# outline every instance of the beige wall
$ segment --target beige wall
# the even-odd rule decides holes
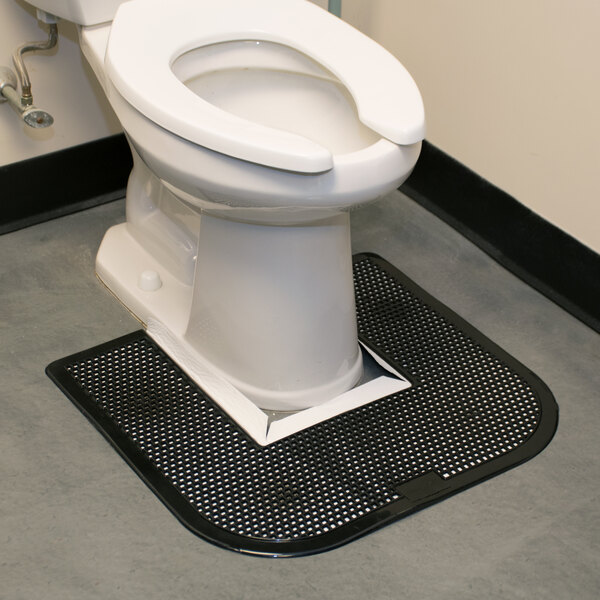
[[[425,101],[429,140],[548,220],[600,253],[600,2],[596,0],[440,0],[343,0],[343,18],[368,34],[395,54],[415,77]]]
[[[49,112],[55,118],[55,125],[45,129],[35,130],[25,125],[16,115],[7,103],[0,104],[0,166],[8,164],[114,134],[121,130],[91,71],[82,57],[78,46],[75,26],[62,20],[59,24],[59,48],[48,52],[26,55],[25,61],[31,78],[34,101],[37,106]],[[21,0],[0,0],[0,65],[12,67],[11,55],[14,49],[26,41],[46,39],[46,30],[39,26],[33,8]]]
[[[429,140],[587,245],[600,253],[600,154],[596,144],[600,137],[600,40],[600,1],[592,0],[446,0],[343,0],[343,17],[396,54],[414,75],[425,99]],[[59,52],[27,57],[36,104],[52,113],[56,120],[52,128],[35,131],[20,123],[6,103],[0,106],[0,166],[116,133],[121,130],[77,47],[75,27],[61,21]],[[22,0],[0,0],[0,65],[11,65],[11,51],[24,40],[44,38],[31,8]],[[313,0],[325,8],[328,0]]]

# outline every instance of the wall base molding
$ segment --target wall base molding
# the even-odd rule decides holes
[[[413,173],[400,189],[411,198],[457,230],[506,268],[592,328],[600,333],[600,256],[520,203],[514,198],[488,182],[431,144],[425,141],[421,156]]]
[[[121,198],[125,195],[126,184],[132,165],[130,150],[124,136],[120,134],[0,167],[0,188],[2,192],[2,209],[0,213],[0,235],[9,232]]]

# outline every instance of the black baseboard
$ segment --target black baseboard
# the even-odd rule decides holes
[[[592,328],[600,332],[600,256],[511,197],[429,143],[425,142],[420,159],[412,175],[400,189],[411,198],[449,224],[509,270]]]
[[[0,213],[0,234],[6,233],[120,198],[124,197],[127,180],[132,167],[132,158],[123,134],[105,138],[59,151],[0,167],[0,188],[2,192],[2,209]]]
[[[429,143],[424,142],[421,156],[413,173],[400,190],[451,225],[501,264],[595,330],[600,332],[600,256],[539,216]],[[0,220],[0,234],[12,231],[123,197],[132,163],[129,149],[124,136],[120,134],[24,161],[0,167],[0,188],[3,192]]]

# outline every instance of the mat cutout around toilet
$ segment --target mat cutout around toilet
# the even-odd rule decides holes
[[[46,370],[50,376],[184,525],[204,539],[232,550],[264,556],[298,556],[329,550],[441,500],[533,457],[549,443],[557,427],[558,409],[551,392],[538,377],[380,257],[364,254],[354,257],[355,286],[360,340],[411,381],[412,387],[316,425],[265,447],[257,444],[196,386],[142,330],[52,363]]]

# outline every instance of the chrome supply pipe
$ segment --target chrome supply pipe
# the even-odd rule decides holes
[[[40,42],[26,42],[15,50],[12,56],[18,79],[21,85],[21,103],[25,106],[32,106],[33,100],[31,90],[31,82],[23,59],[23,55],[28,52],[47,50],[51,49],[57,44],[58,36],[58,31],[56,22],[52,23],[48,23],[49,27],[49,34],[47,40]]]
[[[52,125],[54,121],[53,117],[45,111],[37,108],[33,105],[33,101],[30,78],[24,63],[23,55],[28,52],[48,50],[56,46],[58,38],[57,17],[38,9],[37,14],[38,19],[49,26],[48,39],[40,42],[27,42],[16,49],[13,53],[13,62],[16,70],[16,74],[8,67],[0,67],[0,103],[7,101],[15,110],[27,125],[34,128],[43,128]],[[19,82],[21,91],[19,92]]]

